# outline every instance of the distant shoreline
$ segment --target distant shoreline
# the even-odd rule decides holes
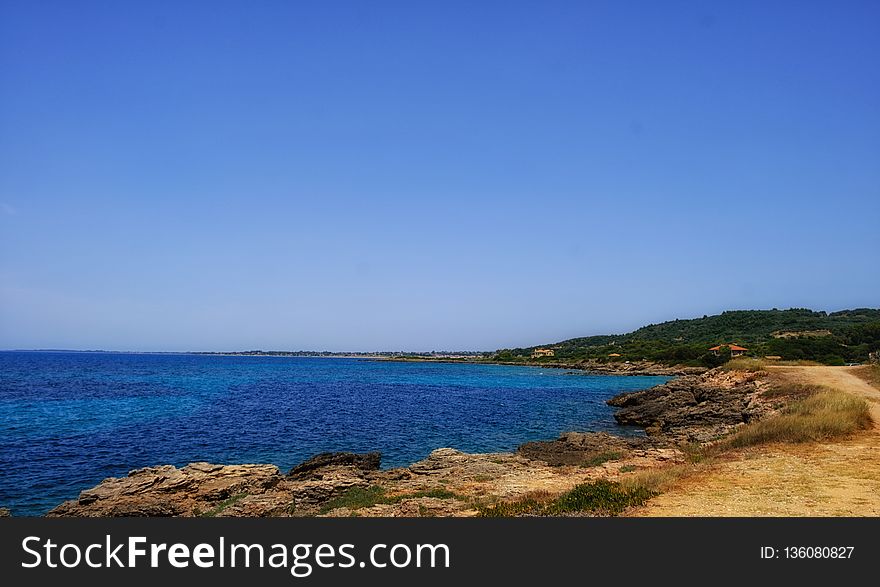
[[[516,366],[571,370],[601,375],[666,376],[692,375],[706,372],[707,368],[678,365],[667,365],[646,361],[609,362],[587,361],[572,362],[554,361],[549,362],[529,360],[517,361],[500,361],[487,358],[483,355],[461,355],[453,353],[421,356],[396,352],[351,353],[339,353],[316,351],[288,352],[256,351],[234,351],[224,352],[202,351],[132,351],[98,350],[42,349],[0,350],[5,353],[56,353],[79,354],[135,355],[233,357],[304,358],[327,359],[356,359],[380,362],[415,363],[433,363]]]
[[[701,374],[709,369],[701,367],[691,367],[680,365],[664,365],[647,361],[627,362],[612,362],[604,363],[583,361],[574,363],[559,362],[521,361],[497,361],[489,359],[456,358],[452,357],[441,358],[423,357],[381,357],[375,360],[394,362],[421,362],[454,363],[534,367],[571,370],[601,375],[668,376],[675,376]]]

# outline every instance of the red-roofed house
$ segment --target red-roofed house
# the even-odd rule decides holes
[[[711,348],[708,350],[712,351],[715,356],[718,356],[720,351],[724,348],[729,348],[732,357],[737,357],[745,354],[749,349],[733,344],[727,344],[725,345],[719,345]]]

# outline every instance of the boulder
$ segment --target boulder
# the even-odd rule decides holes
[[[380,469],[381,453],[377,452],[371,452],[362,454],[347,452],[331,452],[319,454],[294,467],[287,475],[293,479],[307,479],[320,476],[321,470],[334,467],[352,467],[361,471],[371,471]]]

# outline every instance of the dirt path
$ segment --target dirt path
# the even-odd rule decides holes
[[[854,374],[854,369],[845,367],[774,367],[771,373],[792,382],[828,386],[868,398],[875,427],[846,440],[827,444],[777,445],[756,448],[721,462],[702,472],[684,479],[675,488],[655,498],[635,514],[642,516],[880,516],[880,392]]]

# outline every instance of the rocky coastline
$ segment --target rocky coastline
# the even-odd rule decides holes
[[[624,437],[605,433],[566,433],[554,440],[524,443],[513,453],[469,454],[443,447],[408,467],[382,470],[380,454],[328,453],[315,456],[285,473],[270,464],[225,465],[195,462],[180,468],[168,465],[138,469],[121,478],[109,478],[50,511],[48,517],[181,516],[229,516],[252,517],[277,516],[475,516],[481,503],[517,498],[533,492],[561,492],[589,480],[617,478],[632,471],[683,461],[682,443],[712,441],[740,425],[772,414],[776,408],[764,395],[767,384],[758,374],[717,369],[698,374],[688,374],[649,389],[617,395],[606,402],[617,409],[615,417],[619,423],[643,427],[645,436]],[[370,499],[352,502],[351,495],[366,496]]]
[[[648,361],[612,361],[604,362],[590,359],[575,361],[553,361],[499,362],[493,364],[516,365],[573,370],[587,374],[650,376],[676,376],[698,375],[704,373],[709,369],[702,367],[696,367],[680,365],[670,365]]]
[[[678,365],[671,365],[649,361],[601,361],[593,359],[585,359],[570,361],[529,360],[517,361],[499,361],[482,359],[464,358],[400,357],[379,357],[371,360],[393,362],[417,362],[458,363],[540,367],[544,368],[573,370],[587,374],[666,376],[698,375],[710,370],[705,367]]]

